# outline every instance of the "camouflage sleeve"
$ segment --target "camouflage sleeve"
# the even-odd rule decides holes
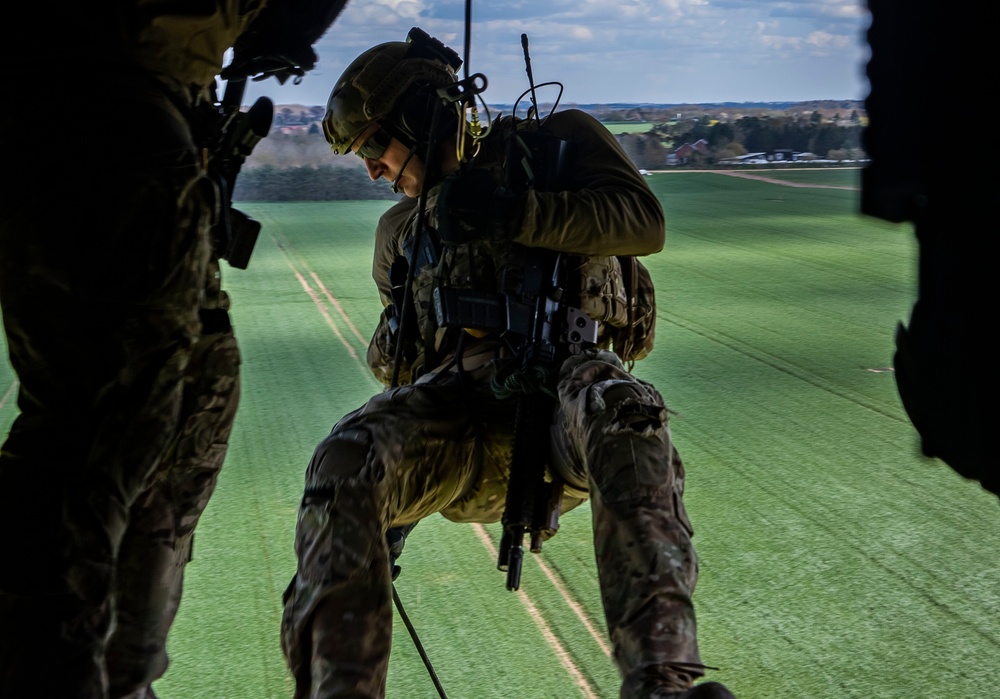
[[[541,247],[584,255],[645,255],[661,251],[664,240],[664,214],[659,201],[611,133],[593,117],[575,109],[552,114],[546,125],[548,131],[575,144],[570,190],[561,192],[528,192],[521,231],[513,240],[530,247]]]
[[[410,198],[404,198],[394,205],[381,216],[376,228],[372,273],[384,309],[380,316],[378,324],[369,345],[367,356],[367,362],[376,379],[388,387],[391,383],[395,356],[395,345],[388,322],[390,315],[395,312],[390,309],[392,302],[389,269],[401,253],[401,242],[409,226],[417,201]],[[400,384],[410,383],[409,366],[400,366]]]
[[[372,276],[378,289],[383,306],[388,306],[391,302],[391,285],[389,279],[389,271],[398,256],[402,255],[402,242],[414,216],[417,200],[405,196],[381,216],[377,225],[375,235],[375,247],[373,257]]]
[[[367,353],[367,362],[374,376],[379,382],[388,387],[392,385],[392,377],[395,360],[396,345],[389,327],[387,311],[383,311],[380,316],[378,324],[369,345]],[[409,384],[411,379],[409,362],[404,357],[397,382],[401,385]]]

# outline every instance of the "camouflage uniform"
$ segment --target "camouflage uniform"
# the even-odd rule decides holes
[[[180,600],[182,569],[190,556],[192,532],[210,496],[223,459],[239,396],[239,358],[208,230],[220,206],[193,131],[192,103],[221,69],[223,54],[252,18],[230,2],[202,5],[205,15],[189,16],[190,4],[43,2],[25,6],[20,20],[5,27],[48,29],[45,48],[23,52],[24,42],[4,40],[0,76],[21,105],[0,108],[0,148],[25,187],[3,189],[0,218],[0,298],[10,360],[19,380],[18,412],[0,456],[0,697],[152,697],[149,685],[166,669],[165,639]]]
[[[692,532],[682,501],[685,471],[669,436],[666,406],[654,387],[632,376],[609,348],[610,326],[623,281],[608,256],[656,252],[663,244],[663,216],[658,201],[605,128],[581,112],[567,111],[550,116],[547,129],[577,145],[573,171],[565,192],[528,192],[523,221],[512,244],[558,249],[576,255],[582,292],[591,291],[590,314],[602,320],[599,347],[571,357],[560,366],[552,431],[552,470],[567,483],[563,512],[590,498],[602,597],[616,662],[622,676],[621,697],[650,699],[662,692],[685,690],[701,672],[691,597],[697,577],[697,561],[690,539]],[[502,517],[512,449],[515,401],[497,398],[490,386],[507,352],[494,336],[466,337],[456,366],[455,334],[437,329],[423,336],[435,338],[435,348],[417,346],[400,373],[404,385],[385,391],[339,421],[309,462],[296,533],[297,573],[287,591],[282,628],[282,644],[296,681],[296,698],[383,697],[391,635],[391,580],[387,531],[436,513],[458,522],[496,522]],[[388,271],[412,231],[414,201],[405,199],[383,215],[378,228],[373,273],[385,305],[392,301]],[[488,282],[490,264],[499,264],[511,243],[483,241],[443,250],[443,277],[453,284]],[[388,383],[394,354],[386,308],[367,354],[375,376]],[[435,283],[429,268],[420,271],[414,283],[418,328],[428,322],[429,288]],[[476,164],[497,169],[502,161],[505,129],[495,128]],[[427,220],[435,224],[433,191]]]

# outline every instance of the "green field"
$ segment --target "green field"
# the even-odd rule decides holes
[[[625,121],[619,122],[610,121],[606,122],[602,122],[611,133],[618,135],[622,134],[645,133],[651,130],[654,125],[652,122],[643,122]]]
[[[829,168],[815,168],[803,167],[799,169],[773,169],[767,168],[751,169],[747,172],[792,183],[816,186],[860,187],[861,169],[845,167]]]
[[[740,699],[996,698],[1000,641],[1000,511],[995,498],[940,463],[919,457],[915,433],[899,403],[890,371],[894,325],[909,314],[916,286],[916,245],[911,229],[858,216],[858,191],[791,187],[709,173],[670,173],[646,178],[665,205],[668,235],[664,252],[646,259],[657,284],[657,348],[635,371],[658,386],[677,414],[671,426],[688,473],[686,502],[695,526],[702,573],[696,596],[703,659]],[[313,448],[337,419],[379,389],[364,366],[364,353],[379,307],[371,277],[372,230],[386,201],[240,205],[265,226],[248,271],[224,270],[244,359],[244,394],[228,460],[198,532],[182,607],[170,640],[171,668],[155,688],[160,699],[288,699],[292,693],[277,639],[283,591],[294,571],[293,533],[304,470]],[[521,594],[507,592],[488,545],[475,528],[431,517],[415,529],[403,555],[397,589],[451,699],[618,697],[616,673],[608,657],[590,540],[589,510],[583,506],[563,517],[563,527],[539,559],[526,561]],[[393,699],[433,699],[438,696],[401,622],[397,624],[387,690]],[[9,367],[2,366],[0,394],[14,385]],[[10,396],[0,410],[5,425],[14,417]],[[801,184],[813,172],[782,174]],[[818,184],[834,184],[825,171],[816,171]],[[484,529],[496,541],[497,526]]]

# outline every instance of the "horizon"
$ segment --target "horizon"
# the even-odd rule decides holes
[[[615,108],[657,108],[661,109],[670,108],[697,107],[737,107],[786,109],[796,105],[827,102],[840,103],[850,102],[859,103],[861,108],[864,109],[864,98],[846,98],[842,99],[828,98],[821,99],[763,101],[759,100],[702,102],[697,103],[687,102],[665,103],[616,101],[612,102],[560,102],[560,107],[590,108],[594,107]],[[282,107],[300,107],[307,108],[320,107],[325,108],[323,104],[306,104],[299,102],[274,102],[275,108]],[[509,107],[514,103],[490,102],[488,107]],[[543,108],[551,103],[541,102]]]

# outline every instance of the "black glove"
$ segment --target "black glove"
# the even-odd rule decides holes
[[[241,49],[237,46],[231,63],[222,70],[220,76],[223,80],[242,79],[252,76],[256,82],[274,76],[282,85],[290,78],[299,79],[315,66],[317,56],[311,47],[306,46],[293,51],[278,53],[261,54],[250,47]]]
[[[234,58],[231,64],[225,68],[220,76],[223,80],[252,78],[257,81],[274,76],[282,85],[290,78],[297,80],[316,66],[317,57],[312,48],[332,24],[346,4],[347,0],[285,0],[279,3],[266,3],[243,34],[237,39],[233,47]],[[263,3],[255,2],[250,4],[259,5]]]
[[[389,557],[391,577],[394,582],[398,576],[401,569],[396,563],[397,559],[401,556],[406,538],[410,532],[417,524],[417,522],[409,524],[395,527],[388,530],[386,536],[389,549]]]
[[[523,214],[521,198],[496,185],[489,170],[478,169],[466,174],[454,173],[445,178],[441,185],[436,207],[438,215],[438,232],[441,242],[447,245],[457,245],[483,239],[500,240],[513,238],[518,232]]]

